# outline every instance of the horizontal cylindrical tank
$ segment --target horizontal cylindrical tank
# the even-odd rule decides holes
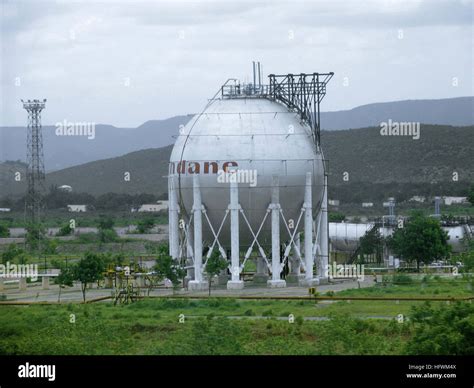
[[[353,251],[358,248],[360,238],[364,236],[366,232],[372,228],[374,224],[366,223],[339,223],[331,222],[329,225],[329,238],[333,248],[339,251]],[[452,252],[459,252],[466,248],[465,247],[462,240],[467,234],[464,226],[460,225],[461,226],[443,226],[442,229],[448,233],[448,243],[452,248]],[[378,229],[381,236],[386,237],[393,235],[394,227],[379,227]]]
[[[213,228],[217,232],[225,215],[230,201],[229,180],[233,175],[223,175],[222,171],[237,170],[239,204],[243,207],[239,218],[240,240],[241,244],[251,243],[253,239],[245,218],[256,235],[265,216],[272,197],[272,177],[278,176],[279,200],[284,218],[295,231],[304,200],[306,172],[312,173],[312,193],[314,214],[316,214],[321,205],[324,181],[324,168],[322,154],[315,149],[310,128],[302,122],[297,112],[289,111],[283,104],[260,97],[247,97],[245,98],[225,98],[212,101],[203,114],[197,115],[181,130],[173,149],[170,160],[169,171],[170,186],[176,188],[181,213],[179,217],[188,220],[192,212],[193,200],[193,175],[199,174],[202,202]],[[271,245],[270,218],[268,216],[259,235],[259,243],[267,245]],[[230,242],[229,215],[222,227],[219,239],[228,249]],[[214,236],[204,216],[203,221],[203,240],[212,243]],[[282,242],[289,240],[289,234],[282,221],[281,226],[281,236]],[[301,232],[304,223],[302,218],[297,229]]]

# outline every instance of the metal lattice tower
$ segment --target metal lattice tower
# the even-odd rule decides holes
[[[45,108],[46,98],[43,101],[35,100],[22,101],[24,109],[28,112],[27,143],[27,170],[26,174],[27,180],[26,207],[28,218],[31,223],[35,224],[39,222],[42,205],[41,195],[44,190],[45,172],[44,166],[43,151],[42,129],[41,122],[41,111]]]

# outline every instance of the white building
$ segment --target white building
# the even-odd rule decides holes
[[[0,208],[0,212],[9,212],[12,210],[9,208]]]
[[[68,211],[71,212],[86,212],[87,210],[87,205],[67,205]]]
[[[426,197],[424,196],[414,196],[409,199],[410,202],[415,202],[424,203],[426,201]]]
[[[144,204],[140,206],[137,211],[140,212],[156,212],[168,210],[168,202],[167,200],[165,201],[159,201],[155,204]]]
[[[328,203],[331,206],[339,206],[340,204],[340,200],[336,200],[330,199],[329,198]]]
[[[66,192],[72,192],[72,187],[68,185],[62,185],[57,188],[60,190]]]
[[[445,205],[460,204],[467,203],[467,197],[459,197],[447,196],[443,196],[442,198]]]
[[[373,207],[375,205],[371,202],[363,202],[362,205],[362,207],[367,208]]]

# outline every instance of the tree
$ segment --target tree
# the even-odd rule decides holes
[[[444,259],[448,257],[451,247],[447,244],[448,236],[446,232],[441,228],[439,221],[431,217],[427,217],[420,213],[414,213],[404,227],[396,229],[392,237],[389,241],[389,245],[397,255],[410,262],[416,262],[418,271],[421,263],[428,264],[435,260]]]
[[[70,223],[67,223],[59,229],[59,230],[56,234],[56,236],[70,236],[73,231],[73,230],[70,225]]]
[[[12,243],[8,245],[7,250],[2,253],[1,256],[1,261],[4,265],[8,262],[13,262],[15,258],[21,256],[19,257],[24,256],[24,250],[18,247],[16,243]]]
[[[99,229],[99,239],[101,243],[113,242],[117,240],[118,236],[115,230],[113,229]]]
[[[375,254],[378,263],[380,263],[382,258],[382,250],[383,238],[379,232],[378,228],[374,227],[366,232],[364,236],[359,239],[360,243],[360,251],[361,255],[368,255]]]
[[[10,236],[9,228],[6,226],[2,224],[0,224],[0,238],[6,238]]]
[[[98,233],[100,242],[104,243],[116,241],[118,236],[116,232],[113,228],[114,224],[114,220],[113,218],[109,216],[101,215],[98,221]]]
[[[149,232],[154,226],[155,225],[155,221],[152,216],[147,216],[142,219],[138,221],[137,225],[137,229],[140,234],[144,234]]]
[[[59,275],[55,278],[55,284],[59,285],[59,289],[58,302],[60,302],[61,298],[61,292],[62,288],[68,287],[72,287],[74,282],[75,275],[75,271],[74,267],[65,265],[66,264],[62,263],[55,262],[54,265],[60,269]]]
[[[468,275],[474,270],[474,240],[467,238],[465,241],[466,251],[458,254],[459,255],[451,257],[451,264],[457,265],[455,264],[460,261],[463,265],[461,271]]]
[[[221,257],[220,253],[216,249],[211,255],[207,261],[205,268],[205,272],[206,272],[208,276],[209,292],[209,297],[211,294],[211,286],[212,278],[217,275],[223,270],[227,269],[228,265],[227,261]]]
[[[83,300],[85,303],[87,285],[96,281],[102,279],[105,268],[105,264],[103,259],[101,255],[96,254],[92,253],[86,253],[85,255],[78,263],[74,268],[74,280],[77,280],[81,282],[81,289],[83,296]]]
[[[103,230],[112,229],[113,229],[114,224],[114,220],[113,218],[109,216],[101,215],[98,221],[98,228]]]
[[[168,253],[169,252],[164,250],[163,246],[158,247],[158,257],[155,264],[154,269],[156,273],[159,280],[169,279],[173,283],[173,288],[177,288],[181,282],[182,279],[185,275],[185,270],[179,265],[176,262]]]
[[[26,238],[26,244],[29,246],[30,250],[38,250],[40,247],[41,242],[45,240],[46,233],[45,229],[42,224],[36,223],[31,223],[27,226],[26,231],[27,229]]]
[[[472,204],[470,205],[474,205],[474,185],[472,185],[469,189],[467,199],[468,197],[468,201]]]
[[[346,217],[343,213],[337,212],[329,212],[329,222],[341,222],[345,221]]]

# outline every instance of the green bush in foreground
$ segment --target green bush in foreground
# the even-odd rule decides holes
[[[148,299],[131,305],[117,306],[107,303],[100,303],[88,305],[20,306],[1,306],[0,323],[0,354],[73,355],[125,354],[138,355],[203,355],[207,354],[230,355],[385,355],[418,354],[474,354],[473,306],[466,303],[448,305],[434,303],[438,309],[425,304],[413,310],[402,323],[396,320],[362,319],[349,314],[342,314],[345,305],[341,305],[337,313],[324,313],[330,319],[318,320],[306,320],[302,318],[314,315],[314,304],[301,305],[279,301],[239,301],[228,299],[190,300],[182,299]],[[288,311],[295,315],[294,323],[290,323]],[[261,320],[264,311],[268,317]],[[272,310],[273,316],[267,315]],[[75,317],[72,323],[71,314]]]
[[[414,335],[407,345],[407,353],[417,355],[474,355],[474,307],[471,303],[459,302],[448,306],[435,309],[428,303],[418,307],[414,307],[411,319],[415,330]]]

